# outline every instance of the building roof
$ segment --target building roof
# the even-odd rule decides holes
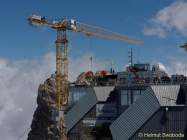
[[[81,97],[80,97],[79,101],[74,104],[72,108],[66,113],[65,118],[67,130],[68,133],[87,113],[95,106],[98,101],[106,101],[109,96],[111,92],[114,88],[114,86],[104,86],[102,87],[93,87],[95,88],[89,87],[80,87],[76,88],[76,90],[78,90],[82,92],[86,92],[86,94]],[[73,88],[72,86],[71,90],[75,90],[75,87]]]
[[[94,90],[97,97],[98,101],[106,101],[107,99],[110,95],[111,91],[115,90],[114,89],[114,86],[100,86],[98,87],[94,87]]]
[[[176,103],[180,89],[180,85],[153,85],[155,86],[151,86],[145,90],[144,94],[141,95],[139,99],[126,110],[114,121],[110,127],[111,132],[114,140],[118,140],[127,139],[131,137],[161,106],[178,106]],[[98,102],[106,101],[115,87],[113,86],[104,86],[100,87],[85,87],[85,90],[86,94],[82,97],[80,99],[67,113],[65,117],[67,132],[71,130]],[[83,86],[80,91],[84,90]]]
[[[180,106],[176,104],[177,99],[179,94],[180,89],[180,85],[155,85],[150,87],[152,88],[152,89],[159,102],[161,106]]]
[[[160,105],[156,97],[151,88],[148,88],[140,98],[126,110],[111,124],[110,129],[114,140],[126,140],[132,137],[139,128],[160,108]]]
[[[91,88],[86,88],[87,92],[86,95],[85,95],[82,97],[80,99],[65,115],[65,117],[67,132],[68,132],[85,116],[95,105],[97,102],[97,98],[95,94],[93,89]]]

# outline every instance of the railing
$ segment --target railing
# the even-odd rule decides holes
[[[143,85],[141,86],[155,85],[176,85],[187,84],[187,80],[185,81],[172,81],[168,82],[164,81],[154,82],[153,81],[147,82],[143,82],[129,81],[129,82],[125,80],[123,81],[118,81],[116,85],[120,86],[119,85],[135,86],[137,85],[139,86]]]

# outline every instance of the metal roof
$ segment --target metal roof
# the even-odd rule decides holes
[[[103,86],[101,87],[94,87],[94,90],[97,97],[98,101],[106,101],[109,96],[112,90],[113,91],[114,90],[114,86]]]
[[[156,86],[152,86],[146,90],[142,96],[123,113],[120,116],[110,127],[114,139],[120,140],[129,137],[130,137],[147,121],[160,106],[177,106],[176,101],[179,93],[180,87],[179,85],[154,85]],[[86,94],[69,110],[65,116],[66,125],[67,129],[67,132],[73,128],[85,115],[89,110],[91,110],[98,101],[106,101],[110,94],[114,89],[114,86],[108,86],[104,87],[87,87],[85,88]],[[81,90],[85,90],[83,89],[81,88]]]
[[[154,93],[158,100],[161,106],[179,106],[176,104],[176,100],[177,100],[180,88],[180,85],[153,85],[155,86],[151,86],[151,87],[154,92]]]
[[[74,105],[85,95],[89,93],[90,93],[90,91],[91,87],[85,86],[77,86],[79,87],[74,86],[70,86],[69,89],[69,93],[68,100],[70,101],[68,101],[70,105],[70,106]]]
[[[86,113],[88,113],[89,110],[94,107],[94,106],[97,102],[97,98],[95,94],[93,89],[92,88],[86,89],[87,91],[86,95],[85,95],[70,109],[65,115],[65,119],[67,131],[68,132],[84,117]]]
[[[66,113],[65,118],[67,130],[68,133],[85,115],[85,114],[89,112],[94,106],[98,101],[106,101],[109,96],[111,92],[114,88],[114,86],[107,86],[105,87],[93,87],[95,88],[89,87],[72,87],[71,90],[78,90],[82,92],[86,92],[86,94],[82,97],[79,100],[70,110]]]
[[[160,105],[158,101],[151,88],[148,88],[140,98],[126,110],[111,124],[110,129],[114,140],[127,140],[132,137],[139,128],[160,108]]]

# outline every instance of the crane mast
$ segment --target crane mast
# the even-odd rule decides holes
[[[67,44],[68,42],[66,34],[66,29],[58,29],[57,32],[57,39],[55,43],[56,43],[56,75],[55,79],[56,83],[56,100],[58,110],[61,117],[58,117],[58,125],[60,133],[60,140],[65,140],[67,139],[66,134],[65,128],[66,128],[65,124],[64,115],[68,101],[68,63],[67,48]]]
[[[66,32],[68,30],[75,32],[81,32],[88,36],[94,36],[102,38],[110,39],[115,40],[127,42],[131,44],[142,44],[142,41],[134,39],[130,39],[128,36],[122,35],[118,33],[115,33],[106,29],[99,27],[77,22],[74,20],[61,19],[57,21],[50,21],[43,17],[35,15],[33,15],[28,17],[29,24],[36,26],[47,26],[57,31],[56,48],[56,74],[55,79],[56,85],[55,83],[56,88],[55,90],[56,104],[55,104],[58,111],[58,116],[56,116],[57,118],[58,126],[57,126],[60,132],[59,136],[60,136],[59,140],[67,140],[66,126],[64,118],[64,113],[68,104],[68,42]]]
[[[67,96],[68,90],[68,62],[67,49],[67,45],[68,41],[66,35],[66,30],[64,29],[62,30],[57,30],[57,39],[55,43],[56,43],[56,89],[57,101],[58,109],[61,110],[62,105],[67,105]]]

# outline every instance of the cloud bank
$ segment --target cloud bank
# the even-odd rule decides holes
[[[163,38],[167,36],[170,31],[175,31],[180,34],[184,36],[186,36],[187,34],[187,15],[186,17],[187,9],[187,1],[182,0],[178,0],[173,3],[157,12],[157,14],[149,20],[149,21],[148,25],[146,25],[143,31],[145,35],[151,36],[155,35],[160,37]]]
[[[29,130],[32,119],[33,114],[36,107],[36,101],[38,86],[55,71],[55,53],[48,53],[39,60],[21,60],[11,61],[0,57],[0,139],[5,140],[16,140],[20,137],[20,140],[24,140],[27,138],[27,134]],[[70,71],[69,75],[71,80],[74,80],[79,73],[90,69],[90,62],[89,60],[90,56],[95,56],[91,53],[86,53],[82,57],[70,59]],[[106,66],[106,62],[98,59],[93,59],[93,64],[94,70],[100,69],[104,69]],[[25,135],[24,133],[25,130]]]
[[[174,59],[176,60],[171,60],[170,63],[166,64],[164,64],[160,62],[158,64],[160,69],[166,72],[170,75],[174,75],[177,74],[186,75],[187,73],[187,63],[185,61]]]
[[[181,74],[186,75],[187,73],[187,63],[184,61],[178,60],[176,60],[172,62],[171,61],[170,65],[167,65],[166,68],[169,74]]]

